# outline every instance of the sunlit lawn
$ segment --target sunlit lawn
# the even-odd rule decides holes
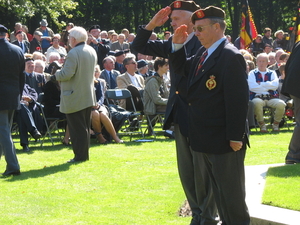
[[[175,149],[175,142],[159,135],[155,141],[142,143],[130,142],[128,137],[121,137],[127,142],[123,144],[100,145],[93,139],[91,140],[90,161],[78,164],[69,164],[65,162],[73,157],[71,148],[65,147],[57,140],[53,147],[48,140],[42,148],[39,143],[31,142],[31,153],[25,153],[18,149],[17,153],[22,174],[18,176],[0,179],[1,190],[0,195],[0,200],[1,211],[0,224],[112,224],[116,225],[141,224],[153,225],[162,224],[189,224],[190,218],[179,217],[177,211],[185,199],[177,173]],[[271,133],[262,135],[254,130],[251,136],[251,148],[247,151],[246,165],[253,165],[283,163],[292,131],[286,130],[278,134]],[[0,170],[5,171],[5,163],[2,159]],[[21,149],[17,142],[16,148]]]

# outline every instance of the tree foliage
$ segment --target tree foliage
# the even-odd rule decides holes
[[[113,29],[118,33],[124,28],[128,28],[131,32],[135,32],[139,24],[146,24],[158,10],[170,4],[174,0],[42,0],[0,0],[0,19],[1,23],[6,25],[8,28],[13,29],[14,23],[19,21],[27,25],[32,32],[39,25],[39,21],[44,18],[48,19],[49,26],[57,32],[68,22],[88,28],[92,25],[99,24],[102,30],[108,30]],[[258,32],[262,34],[264,27],[269,27],[274,31],[281,29],[288,32],[289,27],[293,26],[292,17],[296,16],[298,0],[248,0]],[[241,0],[194,0],[203,8],[212,5],[220,7],[226,11],[228,28],[225,34],[231,34],[234,38],[238,36],[240,27],[241,18]],[[163,27],[157,28],[156,32],[160,32],[164,30],[172,30],[168,21]]]

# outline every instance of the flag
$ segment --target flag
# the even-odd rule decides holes
[[[248,2],[248,0],[243,0],[242,7],[242,20],[240,36],[240,48],[243,49],[247,49],[251,43],[256,37],[258,34],[252,16]]]
[[[294,23],[293,27],[289,27],[290,35],[288,44],[287,49],[288,52],[291,52],[293,48],[294,44],[300,41],[300,2],[299,0],[298,5],[296,8],[296,13],[295,11],[296,16],[292,18],[292,20]]]

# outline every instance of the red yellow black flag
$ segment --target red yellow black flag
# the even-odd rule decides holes
[[[248,0],[243,0],[242,3],[242,21],[240,35],[240,48],[243,49],[247,49],[251,43],[256,37],[258,33],[257,32],[254,21],[253,22],[252,14],[249,7]]]

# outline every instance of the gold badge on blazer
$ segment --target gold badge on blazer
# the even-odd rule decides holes
[[[214,89],[216,86],[215,76],[213,74],[212,76],[211,74],[210,79],[209,78],[206,82],[206,87],[210,90]]]

